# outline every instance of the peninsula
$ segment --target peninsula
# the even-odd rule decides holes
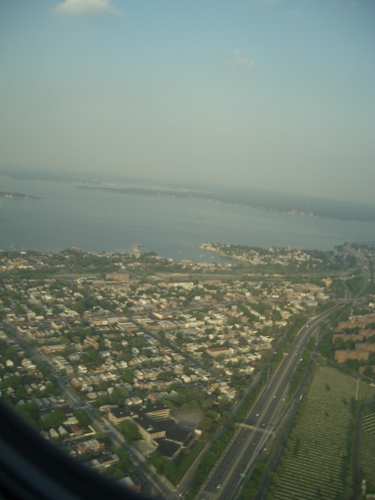
[[[187,189],[173,189],[166,187],[144,187],[128,187],[101,185],[83,184],[75,185],[79,189],[93,190],[115,194],[149,196],[154,196],[207,201],[245,206],[255,209],[302,216],[327,218],[345,220],[375,221],[375,206],[334,200],[330,200],[303,196],[290,195],[260,191],[245,192],[236,190],[228,191],[214,190],[207,191]]]
[[[3,198],[23,199],[42,199],[42,198],[35,196],[27,194],[22,193],[18,193],[4,192],[0,191],[0,197]]]

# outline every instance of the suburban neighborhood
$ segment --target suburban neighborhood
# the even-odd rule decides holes
[[[356,276],[344,280],[340,277],[354,266],[353,260],[342,253],[305,252],[299,249],[258,249],[205,243],[201,249],[220,256],[213,262],[174,261],[151,254],[142,254],[136,244],[129,254],[87,253],[75,248],[60,252],[0,252],[0,300],[1,310],[0,347],[1,392],[4,399],[46,438],[93,468],[125,482],[138,492],[143,486],[132,464],[132,452],[161,475],[171,478],[188,457],[199,457],[207,442],[234,414],[264,365],[298,319],[323,310],[335,301],[345,298],[347,287],[355,285]],[[339,323],[331,338],[334,360],[340,364],[352,359],[362,362],[358,372],[373,376],[374,359],[368,363],[375,349],[375,296],[370,296],[358,317],[352,314]],[[93,417],[116,430],[130,448],[125,451],[92,425]]]

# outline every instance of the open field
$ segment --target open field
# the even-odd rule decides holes
[[[202,411],[198,410],[192,410],[190,411],[181,411],[174,413],[174,417],[176,420],[180,425],[184,425],[190,427],[197,427],[203,417],[203,415]]]
[[[278,465],[266,499],[294,500],[323,498],[327,500],[331,500],[350,498],[352,491],[350,485],[350,464],[351,446],[354,428],[354,421],[353,414],[355,398],[362,402],[371,401],[375,393],[375,389],[363,382],[358,383],[354,378],[328,366],[319,366],[316,371],[307,395],[304,399]]]
[[[361,456],[361,467],[363,475],[367,482],[370,487],[371,491],[375,488],[375,459],[374,461],[375,453],[375,410],[369,414],[364,416],[363,421]]]

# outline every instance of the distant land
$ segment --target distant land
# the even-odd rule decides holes
[[[9,192],[1,192],[0,190],[0,197],[18,199],[42,199],[39,197],[27,194],[22,193],[18,193],[14,192],[13,193]]]
[[[0,166],[0,175],[6,176],[15,180],[62,182],[75,183],[79,189],[95,190],[115,194],[149,196],[158,196],[217,202],[251,207],[256,209],[302,216],[325,218],[350,221],[375,221],[375,205],[323,198],[251,188],[200,184],[198,179],[195,183],[183,184],[153,179],[143,179],[127,175],[105,174],[78,172],[64,172],[31,168],[20,168]]]
[[[228,192],[214,191],[174,190],[170,188],[161,188],[117,187],[98,185],[77,185],[76,187],[80,189],[86,189],[126,195],[159,196],[201,200],[241,205],[250,207],[261,210],[280,212],[295,215],[346,220],[371,221],[375,221],[375,207],[369,205],[307,197],[274,193],[263,191],[249,191],[248,193],[232,189]]]

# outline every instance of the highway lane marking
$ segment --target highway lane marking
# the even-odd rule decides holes
[[[263,433],[271,434],[275,434],[274,433],[272,430],[268,430],[264,428],[259,427],[246,424],[242,423],[236,423],[236,426],[249,429],[252,430],[259,431]]]

